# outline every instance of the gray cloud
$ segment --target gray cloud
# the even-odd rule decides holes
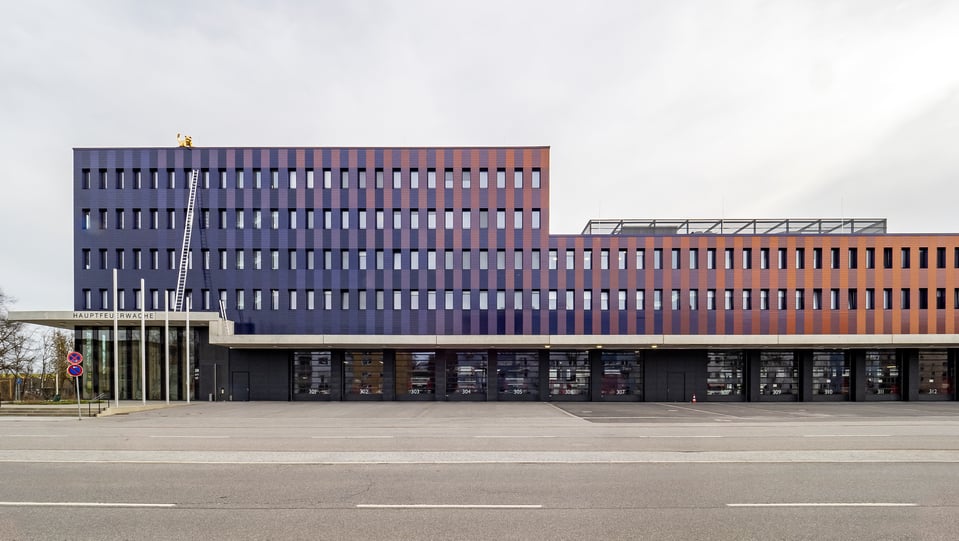
[[[959,4],[952,2],[796,2],[385,2],[24,2],[0,4],[0,161],[3,165],[0,227],[10,234],[0,237],[0,287],[20,299],[18,309],[70,307],[72,274],[71,147],[173,145],[176,132],[191,133],[198,145],[552,145],[551,231],[576,233],[592,217],[746,217],[887,216],[895,232],[956,231],[949,202],[957,195],[951,180],[959,167],[948,142],[956,140],[958,72],[953,67],[959,44]]]

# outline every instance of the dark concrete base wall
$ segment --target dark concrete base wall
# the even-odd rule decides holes
[[[661,402],[690,402],[695,393],[697,401],[706,399],[707,356],[705,351],[697,350],[651,350],[644,359],[645,372],[644,376],[646,401]]]
[[[229,375],[227,391],[227,398],[234,400],[280,400],[285,401],[291,399],[291,376],[290,371],[291,359],[290,352],[281,350],[230,350],[228,366]],[[204,388],[201,381],[200,388]],[[212,377],[211,371],[208,377]],[[248,386],[248,392],[244,387]]]
[[[549,373],[548,352],[541,352],[538,395],[516,395],[497,392],[497,351],[490,350],[488,360],[488,386],[486,395],[446,395],[446,367],[454,353],[449,351],[437,351],[435,367],[434,392],[415,396],[397,394],[395,387],[395,350],[383,351],[383,393],[376,395],[347,395],[344,388],[343,351],[332,351],[331,393],[312,396],[294,396],[292,381],[292,352],[287,350],[229,350],[202,344],[196,349],[199,379],[194,380],[195,400],[377,400],[381,401],[410,400],[566,401],[570,400],[607,401],[637,400],[637,397],[601,396],[600,388],[603,367],[598,352],[590,352],[590,383],[588,395],[549,395]],[[786,396],[764,396],[759,393],[760,355],[756,350],[745,351],[741,395],[707,396],[707,350],[649,350],[642,352],[642,400],[649,402],[691,402],[695,394],[697,402],[762,401],[847,401],[854,402],[900,400],[957,400],[956,392],[929,396],[919,393],[919,356],[916,350],[898,350],[897,357],[901,363],[901,393],[877,395],[866,392],[865,353],[856,349],[847,351],[849,370],[848,393],[817,397],[812,391],[812,354],[807,351],[795,351],[799,375],[799,394]],[[957,356],[955,351],[949,353],[950,370],[956,372]]]

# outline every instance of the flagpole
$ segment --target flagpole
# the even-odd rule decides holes
[[[170,404],[170,360],[169,353],[170,347],[169,324],[169,303],[170,291],[165,289],[164,309],[165,315],[165,338],[164,342],[165,348],[165,377],[166,391],[165,395],[166,403]]]
[[[141,293],[143,301],[141,304],[141,383],[141,390],[142,404],[146,406],[146,343],[145,320],[145,280],[141,277]]]
[[[113,298],[114,302],[113,325],[113,340],[114,344],[113,351],[113,365],[114,385],[113,392],[115,399],[115,406],[119,409],[119,382],[118,337],[118,304],[117,299],[118,285],[118,271],[115,267],[113,270]]]

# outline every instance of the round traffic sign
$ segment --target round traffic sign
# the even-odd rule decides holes
[[[80,377],[83,373],[83,367],[77,364],[74,364],[69,366],[67,370],[68,374],[75,377]]]
[[[82,363],[83,357],[79,352],[73,351],[68,354],[67,358],[68,362],[72,365],[77,365]]]

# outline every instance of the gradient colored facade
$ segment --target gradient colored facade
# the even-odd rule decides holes
[[[199,170],[199,191],[187,291],[196,315],[197,398],[249,399],[690,400],[814,400],[955,399],[959,281],[959,235],[889,234],[884,220],[593,221],[577,236],[549,233],[549,148],[543,147],[500,148],[154,148],[76,149],[74,153],[75,233],[74,307],[78,346],[108,364],[106,312],[113,310],[112,274],[118,268],[119,311],[139,311],[140,279],[145,280],[145,311],[162,315],[166,291],[175,287],[190,171]],[[128,357],[139,347],[138,328],[129,326]],[[147,342],[163,350],[155,318]],[[110,370],[100,370],[103,377],[86,388],[102,393]],[[130,375],[122,396],[137,397],[136,378]],[[155,377],[147,392],[152,399],[167,386]],[[172,377],[180,395],[185,387]]]

